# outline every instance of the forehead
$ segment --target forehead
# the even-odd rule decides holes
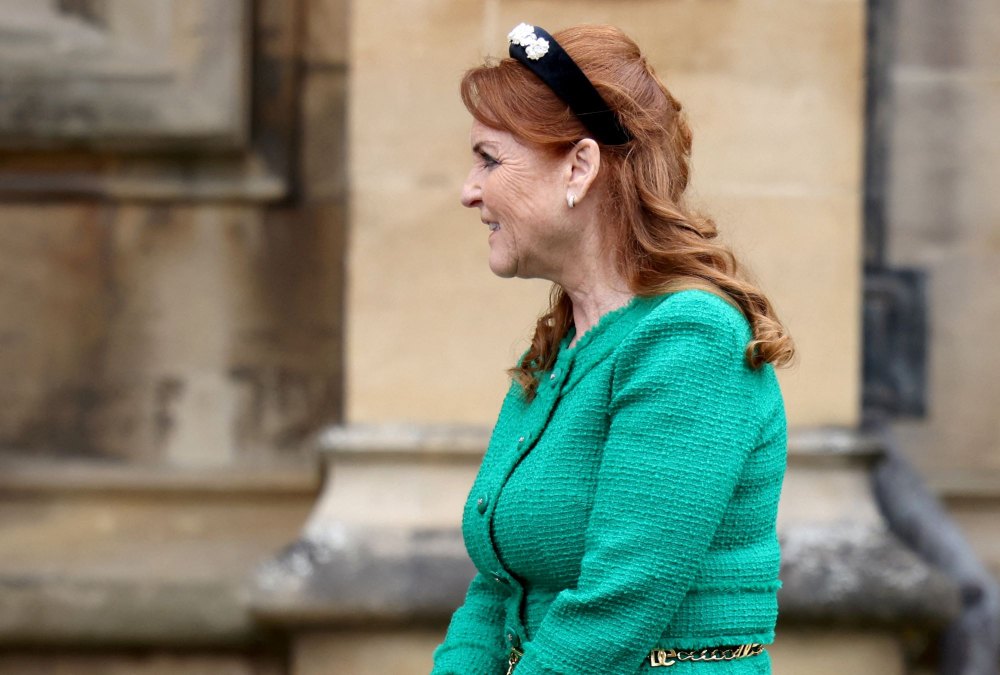
[[[519,141],[509,132],[487,126],[474,119],[470,133],[470,143],[473,147],[478,144],[489,144],[510,147],[523,147]]]

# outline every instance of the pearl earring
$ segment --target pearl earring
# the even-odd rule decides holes
[[[571,194],[567,194],[567,201],[568,207],[572,209],[575,205],[576,201],[576,199],[575,195]]]

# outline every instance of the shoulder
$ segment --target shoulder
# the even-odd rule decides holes
[[[739,309],[715,294],[699,290],[685,290],[651,299],[655,304],[616,349],[611,375],[612,400],[620,405],[646,401],[648,405],[658,406],[669,400],[669,406],[686,409],[694,405],[705,411],[724,407],[739,399],[746,410],[757,409],[750,401],[763,397],[776,386],[771,367],[753,368],[746,358],[746,349],[751,337],[750,325]]]
[[[636,326],[627,339],[619,346],[626,351],[645,351],[654,347],[658,349],[703,347],[715,350],[721,350],[742,358],[743,351],[752,336],[749,323],[737,307],[716,294],[706,291],[694,289],[675,292],[651,300],[657,304]]]

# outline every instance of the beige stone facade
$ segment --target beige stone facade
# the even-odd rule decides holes
[[[507,384],[504,372],[524,347],[547,296],[547,283],[496,280],[486,266],[484,230],[475,215],[458,205],[458,190],[467,169],[469,117],[457,97],[457,82],[464,69],[505,51],[507,30],[525,19],[554,30],[575,23],[613,23],[633,36],[687,110],[695,132],[693,201],[714,218],[775,302],[800,347],[799,364],[781,375],[792,425],[854,425],[859,413],[861,173],[864,18],[862,2],[606,3],[454,2],[426,6],[409,2],[352,4],[350,117],[351,207],[348,290],[346,419],[351,422],[491,422]]]
[[[50,93],[49,102],[100,101],[102,78],[121,73],[136,49],[135,73],[162,67],[159,85],[118,77],[113,100],[185,94],[192,100],[143,126],[82,126],[78,119],[47,116],[42,139],[21,137],[33,128],[0,104],[0,542],[0,674],[275,675],[425,673],[444,626],[441,618],[357,624],[320,606],[267,606],[260,601],[260,565],[283,551],[302,569],[321,566],[302,542],[344,542],[344,531],[453,532],[483,444],[509,381],[504,372],[523,349],[549,291],[545,282],[495,279],[487,268],[486,230],[457,199],[469,163],[468,118],[456,91],[463,69],[505,52],[505,34],[518,21],[535,22],[553,31],[575,23],[613,23],[633,36],[686,110],[694,131],[692,204],[712,217],[774,302],[798,344],[798,362],[780,374],[793,432],[793,450],[779,520],[783,534],[855,526],[878,536],[885,524],[868,486],[872,452],[856,432],[861,421],[866,7],[862,0],[596,1],[478,0],[155,0],[145,14],[128,2],[0,0],[0,27],[28,30],[35,42],[64,34],[110,54],[89,86]],[[920,464],[984,559],[1000,574],[997,397],[990,337],[1000,326],[995,312],[996,174],[996,11],[987,0],[969,0],[951,14],[928,2],[904,3],[891,162],[891,262],[930,270],[931,343],[928,416],[898,424],[903,449]],[[807,622],[785,624],[772,651],[776,674],[911,673],[925,646],[893,627],[827,629]],[[0,66],[27,55],[0,30]],[[34,49],[42,74],[75,68]],[[942,25],[962,50],[934,51]],[[330,438],[335,423],[346,423],[348,440]],[[941,156],[948,158],[946,179],[936,179]],[[206,42],[204,26],[226,34]]]

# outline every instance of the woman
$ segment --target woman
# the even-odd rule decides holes
[[[463,534],[477,573],[435,656],[434,675],[629,674],[670,667],[672,673],[770,673],[770,660],[763,646],[773,640],[779,555],[774,521],[785,465],[786,430],[783,404],[773,369],[792,358],[793,346],[762,292],[738,276],[734,256],[716,241],[714,224],[684,208],[691,134],[677,104],[629,38],[615,28],[582,26],[551,34],[523,23],[509,35],[511,58],[470,70],[462,80],[462,97],[474,120],[471,135],[474,163],[462,190],[462,204],[478,210],[489,231],[489,267],[500,277],[546,278],[554,283],[550,309],[538,321],[530,348],[519,362],[464,513]]]

